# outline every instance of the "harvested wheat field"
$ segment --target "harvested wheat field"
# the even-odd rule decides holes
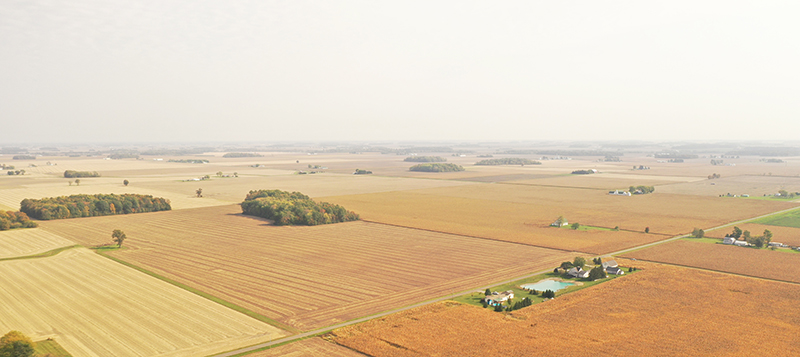
[[[691,232],[693,227],[707,228],[792,207],[794,203],[753,200],[742,200],[733,205],[727,200],[715,197],[703,197],[657,193],[630,197],[609,195],[600,190],[499,184],[475,184],[466,186],[347,196],[326,197],[322,200],[342,205],[357,212],[366,220],[466,235],[470,235],[547,247],[602,254],[663,239],[668,236]],[[549,224],[562,215],[570,222],[609,228],[619,227],[624,231],[574,231],[550,228]],[[651,234],[639,233],[649,226]]]
[[[643,271],[513,312],[509,315],[455,302],[443,302],[399,313],[383,318],[335,330],[327,337],[343,345],[373,356],[477,356],[490,355],[523,356],[532,355],[551,356],[584,354],[606,356],[790,356],[800,354],[800,345],[796,338],[800,330],[800,285],[775,282],[684,268],[642,263]]]
[[[565,260],[572,260],[574,254],[527,246],[364,222],[354,222],[308,227],[272,226],[265,220],[242,215],[238,205],[120,216],[97,217],[43,222],[42,228],[86,245],[109,243],[112,229],[122,229],[128,237],[124,244],[130,249],[110,253],[119,258],[300,329],[312,329],[463,290],[484,284],[549,268]]]
[[[749,230],[755,237],[763,234],[764,230],[769,230],[774,234],[772,241],[794,246],[800,246],[800,228],[778,226],[750,223],[736,224],[736,226],[743,230]],[[716,238],[722,238],[727,234],[733,231],[732,226],[720,229],[706,232],[704,236]]]
[[[800,254],[788,251],[773,251],[766,249],[759,249],[701,242],[695,242],[687,239],[671,242],[624,254],[625,257],[708,269],[750,276],[800,283]]]
[[[510,181],[506,183],[523,185],[546,186],[568,187],[585,188],[592,188],[605,191],[620,189],[628,191],[629,186],[640,186],[638,185],[652,186],[664,184],[671,184],[677,182],[685,182],[683,178],[674,178],[672,181],[667,178],[640,178],[634,175],[612,174],[592,174],[590,175],[575,175],[547,177],[536,179]]]
[[[285,345],[254,353],[246,355],[249,357],[298,357],[319,356],[342,357],[363,357],[364,354],[354,351],[346,347],[330,342],[325,341],[320,338],[316,337],[295,342]]]
[[[0,231],[0,259],[4,258],[17,257],[37,254],[63,247],[74,245],[75,243],[57,235],[43,230],[39,228],[28,228],[24,229],[17,229],[4,231]]]
[[[241,176],[237,178],[213,178],[207,181],[197,182],[184,182],[172,181],[144,182],[136,185],[155,191],[164,192],[183,192],[192,195],[197,188],[202,188],[204,199],[210,199],[232,203],[240,203],[250,190],[265,189],[278,189],[288,191],[298,191],[313,197],[356,194],[427,188],[469,185],[470,183],[464,182],[441,180],[428,180],[360,175],[347,175],[325,173],[319,174],[299,175],[295,174],[260,176]]]
[[[773,195],[782,189],[791,192],[800,192],[800,177],[760,176],[735,176],[733,177],[725,177],[710,180],[708,179],[694,182],[669,185],[657,188],[658,192],[716,196],[729,194],[734,195],[748,194],[752,197],[764,196],[764,194]]]
[[[189,357],[206,355],[277,338],[287,334],[283,331],[225,307],[100,256],[84,248],[73,248],[52,257],[0,262],[0,331],[19,330],[35,339],[53,338],[75,357],[92,356],[185,356]]]

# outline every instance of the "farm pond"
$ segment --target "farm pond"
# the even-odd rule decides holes
[[[534,283],[521,284],[521,288],[531,290],[543,291],[548,290],[556,291],[575,285],[574,283],[568,282],[559,281],[547,279]]]

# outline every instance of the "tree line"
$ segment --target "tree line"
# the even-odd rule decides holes
[[[24,199],[21,203],[21,211],[34,218],[44,220],[113,215],[171,210],[170,201],[164,198],[137,194],[101,194],[89,195],[81,194],[77,195],[44,198],[40,199]]]
[[[14,160],[32,160],[36,159],[36,156],[32,155],[16,155],[11,158]]]
[[[30,220],[27,214],[23,212],[5,211],[0,211],[0,231],[5,230],[20,228],[34,228],[39,225],[35,222]]]
[[[732,237],[738,240],[743,240],[752,245],[758,248],[761,248],[768,245],[772,241],[773,233],[767,229],[763,231],[763,235],[759,236],[753,236],[750,231],[746,230],[742,231],[738,226],[734,226],[732,232],[724,236],[727,237]]]
[[[341,206],[324,202],[316,202],[309,197],[299,192],[290,192],[278,190],[251,190],[241,204],[243,213],[273,220],[275,225],[318,225],[352,221],[360,219],[356,213],[347,210]]]
[[[631,193],[636,194],[647,194],[651,193],[655,191],[655,187],[653,186],[645,186],[641,185],[639,186],[630,186],[629,189]]]
[[[201,159],[169,159],[168,162],[182,163],[186,163],[199,164],[209,163],[209,160]]]
[[[448,163],[428,163],[422,164],[415,165],[409,168],[410,171],[429,172],[451,172],[464,171],[465,169],[461,166],[456,164]]]
[[[99,173],[95,171],[84,171],[66,170],[64,173],[64,177],[67,178],[93,177],[100,177]]]
[[[540,165],[541,162],[529,159],[523,158],[500,158],[496,159],[487,159],[476,162],[475,165]]]
[[[448,159],[438,156],[410,156],[406,158],[405,157],[404,161],[409,162],[446,162],[447,160]]]
[[[253,157],[263,157],[263,155],[256,153],[249,153],[235,152],[231,152],[223,155],[224,158],[232,158]]]

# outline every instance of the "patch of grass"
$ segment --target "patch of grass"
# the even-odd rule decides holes
[[[119,247],[116,245],[104,245],[100,246],[91,247],[89,248],[98,252],[114,251],[118,250],[127,249],[126,247]]]
[[[204,292],[184,284],[160,275],[135,265],[114,257],[107,255],[101,250],[96,252],[102,256],[151,276],[210,300],[258,320],[292,333],[297,333],[302,332],[297,329],[240,306],[234,304]]]
[[[25,256],[13,257],[4,258],[0,258],[0,261],[19,260],[28,259],[32,259],[48,257],[53,256],[63,251],[81,246],[79,245],[75,245],[71,246],[63,247],[37,254]]]
[[[596,226],[584,225],[580,225],[577,230],[578,231],[588,231],[592,230],[609,231],[616,231],[612,228],[602,227]],[[561,227],[563,229],[568,229],[573,230],[573,229],[570,225]]]
[[[618,278],[620,275],[609,275],[608,278],[591,281],[584,279],[577,279],[565,274],[559,274],[552,272],[547,273],[524,279],[501,285],[495,286],[490,288],[491,291],[501,292],[510,290],[514,292],[514,297],[511,301],[511,305],[520,300],[526,297],[531,298],[533,305],[544,301],[539,290],[539,295],[533,295],[527,290],[522,289],[520,286],[524,284],[533,283],[549,278],[559,278],[565,281],[581,283],[556,291],[556,297]],[[483,306],[481,300],[485,297],[484,292],[475,292],[457,297],[451,300],[463,303],[478,306]],[[625,274],[632,274],[627,272],[625,268]],[[488,310],[493,307],[487,307]],[[584,269],[589,269],[588,266]]]
[[[768,225],[790,227],[796,228],[800,228],[800,210],[795,210],[780,214],[755,220],[751,223],[755,223]]]
[[[724,245],[721,239],[711,238],[694,238],[688,237],[690,238],[683,238],[679,240],[682,240],[701,243],[720,244]],[[799,251],[793,249],[785,248],[775,248],[774,251],[789,253],[800,253]],[[745,247],[738,247],[736,248],[753,249],[757,249],[772,250],[770,247],[766,247],[758,248],[754,246],[749,246]]]
[[[710,238],[698,238],[689,237],[685,238],[681,238],[681,240],[683,240],[695,242],[709,243],[722,244],[722,239]]]
[[[41,341],[35,342],[35,357],[43,356],[49,354],[55,357],[73,357],[68,352],[53,339],[49,339]]]

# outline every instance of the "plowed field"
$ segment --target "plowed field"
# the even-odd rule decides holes
[[[129,236],[124,245],[131,248],[111,253],[117,257],[226,300],[301,329],[312,329],[471,288],[484,284],[549,268],[565,260],[572,260],[574,254],[521,245],[363,222],[354,222],[308,227],[276,227],[263,220],[241,215],[238,205],[121,216],[96,217],[43,222],[43,228],[84,244],[109,243],[112,229],[121,229]]]
[[[36,254],[41,253],[62,247],[74,245],[75,243],[52,233],[43,230],[39,228],[31,228],[27,229],[17,229],[4,231],[0,231],[0,258],[16,257]]]
[[[312,338],[296,342],[247,355],[249,357],[296,357],[319,356],[342,357],[362,357],[365,355],[334,343],[325,341],[319,338]]]
[[[558,356],[577,355],[624,356],[791,356],[800,354],[800,347],[795,338],[800,331],[800,286],[683,268],[642,263],[646,270],[526,308],[508,315],[473,306],[446,301],[333,331],[334,340],[339,343],[372,356],[468,356],[491,355],[514,356]]]
[[[765,230],[769,230],[774,234],[772,241],[794,246],[800,246],[800,228],[776,226],[762,224],[746,223],[737,225],[742,230],[748,230],[755,236],[762,235]],[[722,238],[727,234],[733,231],[733,227],[724,228],[707,232],[705,235],[709,237]]]
[[[796,206],[792,203],[755,200],[740,200],[735,202],[717,197],[703,197],[657,193],[630,197],[609,195],[599,190],[500,184],[475,184],[466,186],[396,192],[330,197],[323,200],[342,205],[359,213],[363,219],[385,223],[529,244],[548,247],[602,254],[655,241],[673,235],[691,232],[693,227],[709,227]],[[623,231],[618,232],[600,231],[573,231],[547,227],[562,214],[569,222],[612,228],[618,225]],[[651,234],[628,232],[623,230],[642,231],[649,226]]]
[[[0,262],[0,331],[19,330],[35,339],[53,338],[75,357],[92,356],[188,356],[201,356],[261,342],[285,335],[282,331],[220,305],[100,256],[84,248],[73,248],[52,257]]]
[[[693,242],[689,240],[679,240],[624,254],[623,256],[652,261],[696,267],[745,275],[800,283],[800,254],[786,251],[773,251],[766,249],[758,249],[700,242]]]

